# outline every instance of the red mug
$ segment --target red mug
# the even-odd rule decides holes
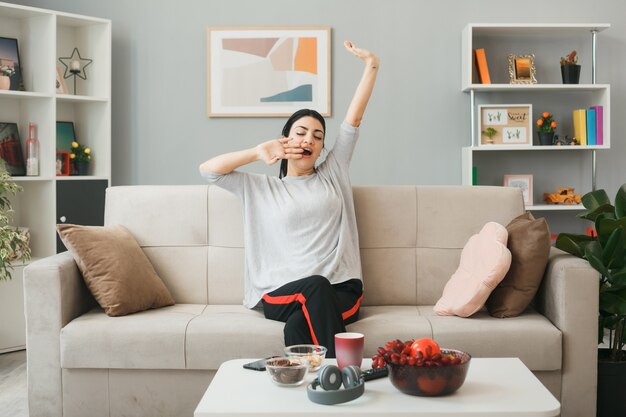
[[[362,333],[348,332],[335,334],[335,353],[338,367],[341,369],[346,366],[353,365],[359,367],[361,366],[364,348],[364,336]]]

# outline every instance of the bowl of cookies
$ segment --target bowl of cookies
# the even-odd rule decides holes
[[[320,368],[326,355],[327,349],[326,347],[320,345],[308,344],[301,344],[288,346],[284,349],[285,356],[290,357],[306,359],[309,363],[309,372],[315,372]]]

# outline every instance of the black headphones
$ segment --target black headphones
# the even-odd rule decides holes
[[[360,368],[356,366],[347,366],[340,370],[337,366],[331,365],[327,365],[320,369],[318,377],[307,387],[307,394],[309,399],[313,402],[325,405],[331,405],[351,401],[361,396],[364,392],[364,382]],[[316,390],[319,385],[324,390]],[[345,389],[340,390],[342,383]]]

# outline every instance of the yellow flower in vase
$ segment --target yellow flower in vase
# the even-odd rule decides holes
[[[89,167],[89,163],[91,160],[91,149],[74,141],[71,143],[72,151],[70,154],[70,158],[75,166],[76,167],[77,175],[87,175]]]

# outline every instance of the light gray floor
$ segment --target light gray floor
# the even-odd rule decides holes
[[[18,351],[9,353],[0,354],[0,417],[28,417],[27,390],[26,357],[26,351]]]

